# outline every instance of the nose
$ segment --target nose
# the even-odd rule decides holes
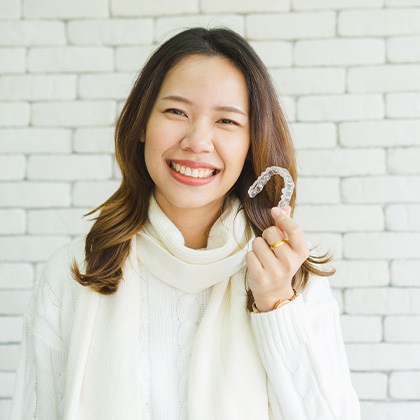
[[[184,150],[188,150],[194,153],[208,153],[214,150],[213,138],[213,134],[211,128],[204,124],[197,125],[191,126],[185,135],[181,143],[181,148]]]

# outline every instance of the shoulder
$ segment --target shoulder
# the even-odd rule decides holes
[[[36,280],[31,303],[28,308],[29,313],[33,313],[33,311],[39,312],[40,308],[44,306],[46,307],[51,306],[60,307],[64,301],[70,302],[74,301],[75,295],[82,286],[73,279],[71,272],[71,265],[75,259],[80,269],[83,270],[85,237],[78,237],[54,251],[45,262],[42,270]]]
[[[61,274],[69,272],[70,265],[75,258],[78,264],[83,264],[84,258],[85,237],[79,237],[55,250],[46,261],[42,272],[46,275],[52,275]]]

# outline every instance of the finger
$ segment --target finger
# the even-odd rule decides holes
[[[285,233],[276,226],[270,226],[263,231],[261,236],[263,237],[268,244],[269,245],[271,245],[278,241],[283,239],[287,239]]]
[[[275,221],[277,227],[284,232],[287,236],[287,241],[291,248],[297,252],[302,253],[306,253],[307,245],[303,230],[300,227],[287,213],[278,207],[271,208],[271,213]]]
[[[250,251],[246,256],[247,267],[251,274],[256,275],[254,276],[259,277],[263,274],[264,269],[256,255],[253,251]]]
[[[270,247],[266,240],[260,237],[259,237],[254,240],[253,245],[253,250],[260,263],[265,270],[270,270],[279,265],[279,259],[285,259],[289,258],[283,253],[283,255],[276,255]]]

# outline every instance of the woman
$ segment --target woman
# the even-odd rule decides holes
[[[321,271],[313,265],[329,262],[330,258],[310,257],[303,231],[291,217],[296,195],[285,212],[276,207],[281,195],[282,179],[275,176],[256,198],[250,199],[246,192],[261,171],[271,164],[287,168],[296,182],[296,165],[292,142],[266,68],[244,38],[227,29],[192,28],[166,41],[150,58],[133,87],[116,125],[116,157],[122,172],[121,187],[103,204],[86,215],[101,210],[88,235],[59,249],[49,258],[25,315],[25,327],[11,419],[138,419],[247,420],[359,419],[359,403],[351,383],[339,322],[339,312],[326,278],[333,273]]]

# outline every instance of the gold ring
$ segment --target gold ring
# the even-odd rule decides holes
[[[280,240],[271,245],[270,246],[270,247],[273,251],[274,249],[283,245],[288,242],[287,241],[286,239],[285,239],[281,239],[283,240]]]

